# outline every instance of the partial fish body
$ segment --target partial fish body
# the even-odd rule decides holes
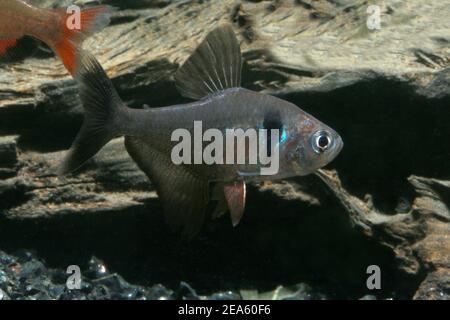
[[[67,13],[65,9],[44,9],[33,6],[26,1],[18,0],[0,0],[0,56],[7,54],[8,50],[14,47],[19,39],[25,36],[30,36],[38,39],[44,42],[48,45],[59,55],[68,71],[74,75],[77,64],[80,44],[87,37],[109,24],[110,18],[111,8],[107,6],[98,6],[86,9],[81,11],[80,20],[80,29],[73,28],[69,28],[67,21],[71,13]]]
[[[127,108],[121,101],[106,74],[96,60],[88,54],[84,55],[77,77],[80,85],[80,93],[86,113],[83,126],[60,169],[62,175],[75,170],[94,155],[113,137],[124,136],[127,150],[138,165],[154,183],[165,210],[168,222],[177,229],[182,229],[189,236],[198,232],[210,209],[214,218],[229,210],[234,225],[238,224],[243,214],[245,205],[246,181],[270,180],[309,174],[333,160],[343,147],[342,140],[335,131],[291,103],[278,98],[240,88],[241,58],[239,45],[231,27],[225,26],[217,29],[210,33],[196,51],[176,74],[176,85],[184,96],[199,100],[188,104],[142,110]],[[174,130],[182,128],[187,130],[194,136],[194,121],[202,121],[203,132],[212,127],[223,132],[230,128],[280,130],[282,138],[279,142],[279,172],[270,176],[260,176],[261,164],[187,164],[175,165],[171,158],[172,149],[178,142],[170,141]]]

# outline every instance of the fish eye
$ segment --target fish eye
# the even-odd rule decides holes
[[[317,131],[312,137],[312,146],[314,151],[319,154],[324,152],[331,147],[332,142],[332,138],[330,134],[328,132],[324,131]]]

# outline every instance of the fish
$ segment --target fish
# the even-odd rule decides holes
[[[5,57],[18,43],[19,39],[28,36],[41,40],[49,46],[62,60],[66,68],[72,76],[75,73],[79,57],[81,43],[89,36],[102,29],[110,23],[110,16],[114,8],[107,6],[95,6],[81,10],[79,13],[79,20],[71,20],[75,15],[75,11],[69,11],[62,8],[52,9],[46,9],[33,6],[29,0],[0,0],[0,57]],[[78,21],[79,25],[75,24]]]
[[[175,84],[181,94],[193,102],[169,106],[138,109],[126,106],[98,61],[91,54],[84,54],[75,78],[78,83],[80,97],[84,108],[84,120],[80,130],[59,168],[59,175],[71,173],[78,169],[112,139],[124,136],[126,151],[152,182],[162,203],[166,220],[173,229],[189,237],[196,235],[201,229],[207,217],[217,218],[229,211],[233,226],[238,225],[245,211],[246,195],[246,185],[252,182],[281,179],[313,173],[333,160],[343,148],[343,140],[337,132],[292,103],[274,96],[249,90],[241,87],[242,59],[240,45],[231,25],[225,23],[209,33],[193,53],[175,74]],[[230,129],[263,130],[262,141],[268,153],[276,148],[267,148],[269,132],[278,132],[280,139],[274,140],[278,150],[279,167],[272,175],[261,175],[261,161],[254,163],[188,163],[175,164],[173,160],[173,151],[180,141],[173,139],[173,133],[180,129],[195,136],[198,121],[204,130],[213,129],[223,132]]]

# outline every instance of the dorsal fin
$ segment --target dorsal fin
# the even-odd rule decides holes
[[[178,71],[175,76],[176,85],[180,93],[186,97],[198,100],[212,93],[220,91],[228,88],[239,87],[241,83],[242,57],[239,44],[231,25],[224,25],[210,32],[196,50]]]

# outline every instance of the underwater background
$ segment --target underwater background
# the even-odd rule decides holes
[[[100,2],[117,7],[110,25],[83,44],[99,59],[124,101],[133,108],[166,106],[187,101],[176,90],[173,75],[206,35],[221,23],[231,23],[240,40],[244,58],[243,87],[277,96],[296,104],[340,133],[346,145],[340,155],[320,174],[249,186],[245,215],[237,228],[233,228],[228,215],[206,223],[200,234],[189,242],[172,232],[165,223],[160,202],[151,183],[126,153],[122,139],[113,140],[93,159],[73,176],[57,178],[56,169],[81,125],[83,114],[76,84],[50,50],[38,41],[26,40],[27,55],[19,61],[0,65],[0,299],[170,299],[193,298],[230,299],[448,299],[450,294],[450,147],[447,140],[450,132],[450,1],[325,1],[268,1],[106,0]],[[78,264],[84,277],[82,290],[68,290],[66,268]],[[369,289],[367,267],[377,265],[381,271],[381,289]],[[381,9],[380,29],[372,30],[367,25],[369,4]],[[39,1],[42,7],[62,7],[70,5],[73,1]],[[98,4],[94,1],[77,1],[76,4]]]

